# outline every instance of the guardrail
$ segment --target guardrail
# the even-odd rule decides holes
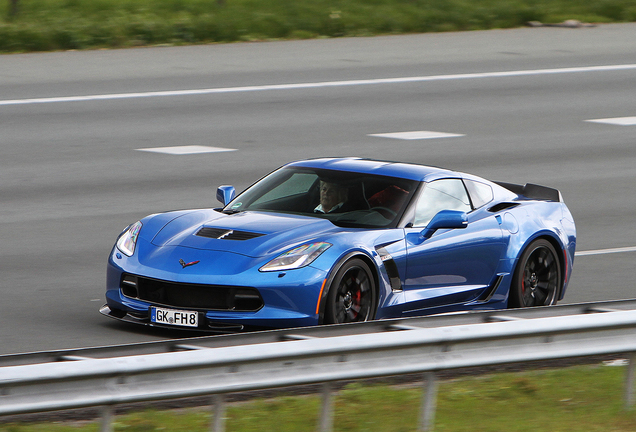
[[[574,304],[567,304],[545,307],[480,311],[375,321],[338,325],[321,326],[208,336],[191,337],[130,344],[44,351],[4,355],[0,355],[0,367],[38,363],[75,360],[90,358],[106,358],[179,351],[185,351],[195,349],[257,344],[302,339],[331,337],[357,334],[380,333],[398,330],[447,326],[550,317],[566,316],[627,310],[636,310],[636,299]],[[131,324],[113,321],[115,325],[125,328]],[[191,333],[185,331],[183,335]]]
[[[634,354],[636,350],[636,309],[593,314],[517,319],[500,315],[499,322],[449,325],[427,328],[393,324],[393,332],[345,335],[190,350],[186,352],[174,352],[63,362],[29,364],[0,367],[0,415],[20,414],[90,407],[103,407],[101,431],[111,431],[112,406],[126,403],[164,400],[207,395],[214,396],[216,406],[212,431],[223,431],[224,395],[244,391],[323,383],[323,405],[318,430],[332,431],[332,409],[331,384],[340,381],[419,373],[425,376],[425,388],[420,416],[420,430],[431,431],[434,418],[437,386],[435,372],[459,368],[597,355],[626,353],[630,359],[626,381],[625,400],[630,407],[633,403]]]

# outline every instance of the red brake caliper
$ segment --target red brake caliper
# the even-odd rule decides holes
[[[525,294],[525,283],[526,273],[524,270],[522,281],[522,294]]]

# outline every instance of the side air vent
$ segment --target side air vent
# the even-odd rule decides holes
[[[206,227],[202,227],[195,235],[208,238],[222,239],[227,240],[239,240],[237,241],[247,240],[259,237],[265,234],[259,233],[233,230],[229,229],[225,229]]]
[[[389,277],[391,286],[393,291],[402,291],[403,289],[398,269],[396,264],[393,258],[384,247],[376,247],[376,251],[377,251],[385,267],[386,272]]]
[[[497,204],[489,208],[488,211],[495,213],[508,209],[513,208],[519,205],[519,203],[507,202],[504,202]]]

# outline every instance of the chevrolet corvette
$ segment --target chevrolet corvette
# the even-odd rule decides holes
[[[237,196],[233,186],[220,186],[216,194],[223,207],[167,212],[148,216],[128,226],[117,239],[108,260],[106,302],[99,312],[112,318],[151,326],[219,332],[332,324],[463,311],[555,305],[564,296],[571,275],[576,242],[575,223],[558,190],[541,185],[492,182],[470,174],[421,165],[354,158],[324,158],[289,163],[262,178]]]

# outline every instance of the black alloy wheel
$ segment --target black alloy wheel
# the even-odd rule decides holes
[[[530,244],[521,256],[516,268],[510,290],[509,307],[517,308],[521,307],[544,306],[556,304],[557,299],[561,286],[561,267],[559,258],[555,249],[550,242],[544,239],[539,239]]]
[[[338,271],[332,282],[328,294],[325,315],[325,323],[332,324],[367,321],[374,318],[376,303],[376,292],[374,280],[369,266],[362,259],[354,258],[343,265]]]

